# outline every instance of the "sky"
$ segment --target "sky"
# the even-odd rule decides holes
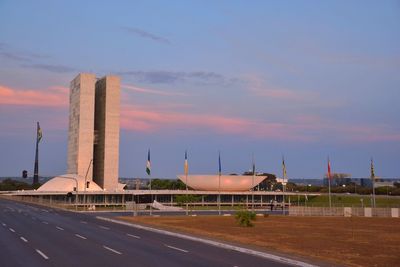
[[[110,74],[121,76],[120,177],[146,177],[147,149],[151,149],[152,177],[174,178],[183,172],[184,154],[188,149],[189,173],[208,174],[218,173],[218,154],[220,150],[223,173],[241,173],[250,169],[254,158],[257,171],[280,174],[284,155],[288,178],[322,178],[326,172],[329,155],[333,172],[348,173],[355,177],[369,177],[371,156],[374,160],[376,176],[400,178],[400,1],[379,1],[221,1],[17,1],[0,0],[0,150],[0,176],[20,176],[23,169],[33,174],[37,120],[44,132],[40,145],[40,176],[54,176],[66,173],[69,83],[80,72],[94,73],[99,77]]]

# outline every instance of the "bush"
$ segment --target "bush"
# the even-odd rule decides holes
[[[251,222],[256,220],[256,216],[255,212],[253,212],[246,210],[236,211],[235,218],[236,220],[240,226],[249,227],[255,226]]]

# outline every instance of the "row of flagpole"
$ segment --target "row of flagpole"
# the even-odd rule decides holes
[[[42,138],[42,130],[40,127],[39,122],[37,122],[36,146],[35,161],[34,171],[34,175],[33,184],[38,183],[38,145]],[[218,206],[219,214],[221,214],[221,176],[222,172],[221,161],[221,154],[219,151],[218,156],[218,178],[219,176],[218,185]],[[373,158],[371,158],[370,169],[370,174],[372,185],[373,203],[373,207],[376,207],[375,188],[375,176]],[[331,172],[331,166],[329,157],[328,156],[327,167],[328,193],[329,201],[329,207],[332,208],[331,193],[331,181],[332,177]],[[151,198],[151,202],[153,202],[152,190],[151,167],[150,149],[149,148],[148,153],[146,168],[146,172],[150,179],[150,184],[149,186]],[[252,209],[254,212],[254,183],[256,172],[255,164],[254,155],[252,155]],[[284,157],[282,155],[282,189],[284,194],[285,192],[287,180],[287,175]],[[187,183],[188,177],[188,155],[186,149],[185,154],[184,168],[186,191],[186,198],[188,198],[188,187]],[[188,203],[186,203],[186,214],[188,211]],[[283,205],[285,205],[285,198],[283,194]],[[152,212],[152,205],[150,205],[150,215]]]
[[[221,215],[221,175],[222,171],[221,162],[221,154],[219,151],[218,158],[218,178],[219,176],[218,185],[218,211]],[[331,172],[331,164],[328,156],[327,165],[327,171],[328,189],[329,207],[332,208],[331,189],[331,181],[332,177]],[[375,177],[373,160],[371,157],[371,164],[370,166],[371,176],[373,195],[373,207],[376,207],[375,190]],[[282,189],[284,194],[286,190],[287,178],[287,174],[285,162],[283,155],[282,158]],[[256,172],[254,156],[253,154],[252,157],[252,209],[254,212],[254,183]],[[188,198],[188,187],[187,183],[188,177],[188,155],[186,149],[185,153],[184,168],[186,191],[186,198]],[[146,171],[150,179],[150,191],[152,190],[151,183],[151,169],[150,152],[150,148],[148,151],[148,158],[146,166]],[[188,203],[186,203],[186,215],[188,212]],[[283,193],[283,205],[285,205],[285,197]],[[153,201],[151,191],[151,201]],[[150,215],[151,213],[151,205],[150,207]]]
[[[218,210],[218,214],[221,214],[221,174],[222,170],[221,165],[221,152],[218,152]],[[283,198],[282,202],[285,206],[285,195],[287,180],[287,175],[286,170],[285,159],[282,155],[282,184]],[[331,181],[332,177],[331,172],[331,162],[328,156],[327,176],[328,182],[328,188],[329,208],[332,208],[331,185]],[[372,189],[373,203],[373,207],[376,207],[375,192],[375,179],[374,162],[371,157],[371,173]],[[185,154],[185,158],[184,169],[186,189],[186,198],[188,198],[188,187],[187,182],[189,169],[187,151],[186,149]],[[253,154],[252,159],[252,172],[253,176],[252,183],[252,209],[254,212],[254,183],[256,172],[256,167]],[[146,171],[150,178],[150,191],[151,191],[151,175],[150,148],[148,152]],[[188,212],[188,204],[186,201],[186,215]],[[153,198],[151,192],[150,193],[152,202]],[[285,207],[283,205],[283,213]],[[151,206],[150,208],[150,214],[151,212]]]

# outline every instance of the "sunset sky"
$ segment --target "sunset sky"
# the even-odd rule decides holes
[[[0,1],[0,176],[20,176],[23,169],[33,172],[37,120],[41,123],[43,138],[40,144],[40,176],[55,176],[66,172],[69,83],[80,71],[94,73],[99,77],[109,74],[121,75],[121,112],[120,177],[146,177],[147,148],[151,149],[152,177],[175,178],[177,174],[183,173],[184,153],[188,149],[189,173],[218,173],[218,151],[221,151],[223,173],[240,173],[250,169],[253,153],[258,171],[281,174],[281,161],[284,154],[288,178],[322,178],[326,170],[327,156],[331,159],[332,171],[350,173],[355,177],[368,177],[370,158],[374,158],[376,176],[400,178],[400,1],[140,1]]]

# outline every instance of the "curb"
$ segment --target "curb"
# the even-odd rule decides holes
[[[159,229],[154,228],[126,222],[108,218],[104,217],[96,216],[97,219],[127,226],[139,229],[180,238],[197,242],[200,242],[209,245],[221,248],[235,251],[272,260],[280,263],[284,263],[289,264],[294,266],[309,267],[317,267],[314,265],[304,262],[283,257],[271,254],[250,249],[232,245],[207,239],[192,236]]]

